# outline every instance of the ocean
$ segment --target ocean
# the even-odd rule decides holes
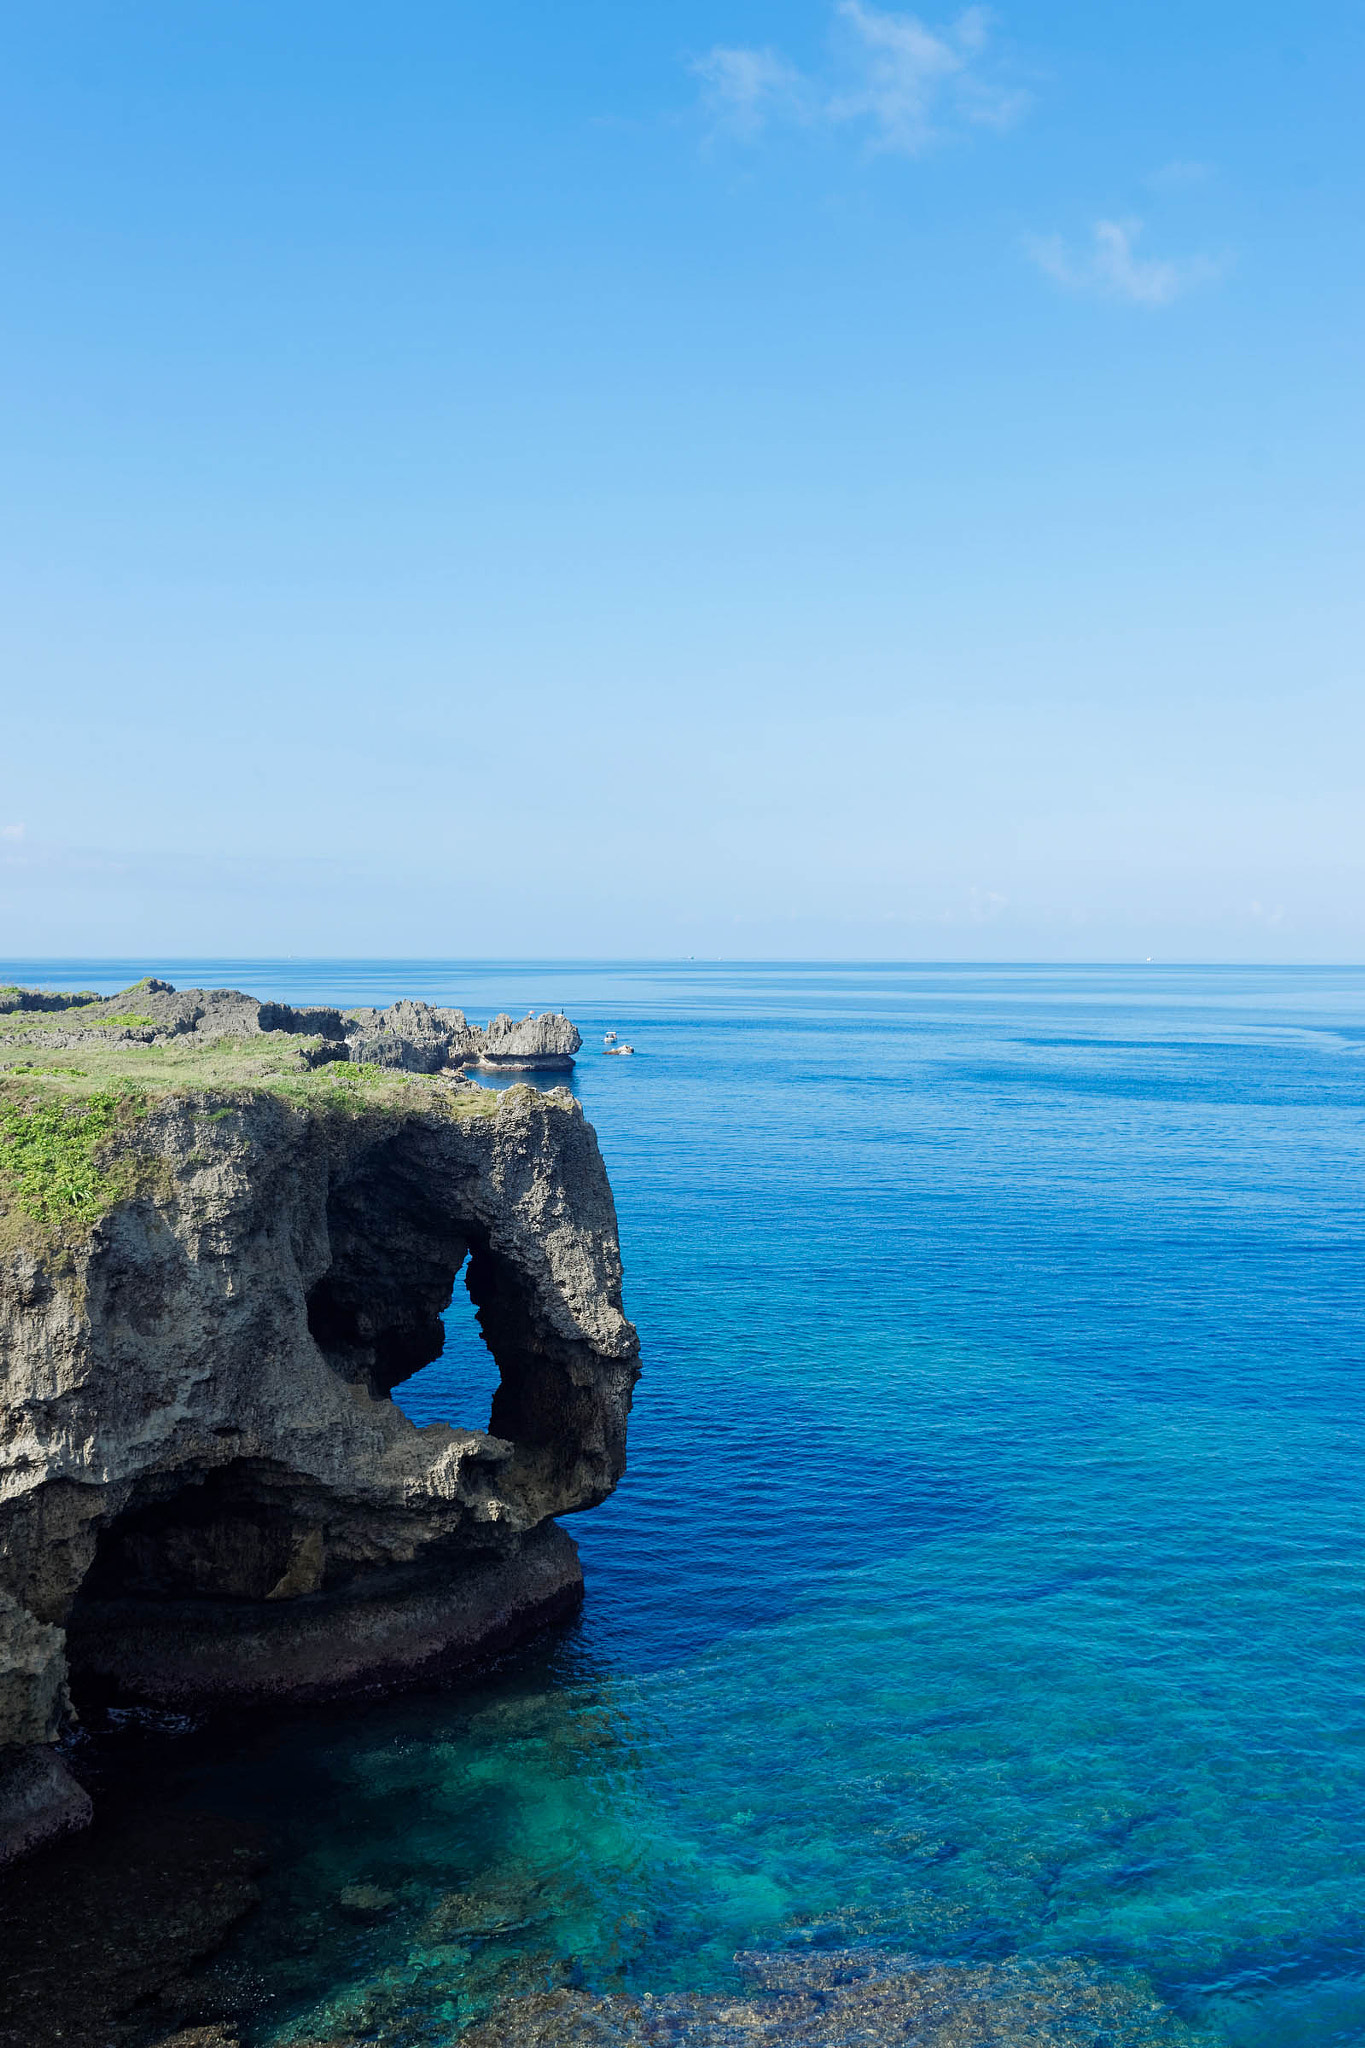
[[[655,1993],[734,1988],[736,1951],[875,1950],[948,1962],[1056,1958],[1144,1987],[1200,2041],[1254,2048],[1365,2043],[1365,969],[142,961],[7,965],[6,978],[113,989],[144,972],[294,999],[379,1003],[405,993],[487,1014],[563,1007],[584,1030],[574,1087],[598,1133],[619,1207],[627,1302],[643,1346],[626,1478],[609,1504],[571,1521],[588,1577],[582,1619],[461,1690],[293,1718],[186,1764],[186,1795],[260,1820],[273,1842],[265,1903],[214,1967],[248,1988],[257,2048],[331,2038],[430,2048],[497,1999],[550,1982]],[[458,1288],[444,1356],[396,1394],[414,1420],[486,1424],[491,1366]],[[636,1047],[628,1061],[602,1056],[608,1028]]]

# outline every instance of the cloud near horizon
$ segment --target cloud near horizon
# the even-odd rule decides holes
[[[693,65],[714,130],[750,142],[775,123],[833,127],[860,126],[876,149],[916,156],[964,124],[1005,128],[1025,110],[1028,95],[993,80],[987,69],[990,17],[986,8],[970,6],[943,28],[932,29],[914,15],[884,12],[859,0],[839,0],[834,12],[841,34],[843,64],[838,80],[807,76],[774,49],[716,46]]]
[[[1025,249],[1038,268],[1066,289],[1092,292],[1150,308],[1166,307],[1189,291],[1217,281],[1225,272],[1227,264],[1202,255],[1180,260],[1140,256],[1135,246],[1144,226],[1140,220],[1099,220],[1094,223],[1091,248],[1076,254],[1059,235],[1026,237]]]

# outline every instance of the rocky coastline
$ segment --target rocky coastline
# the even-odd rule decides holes
[[[90,1050],[92,1046],[165,1046],[177,1040],[253,1039],[263,1035],[309,1041],[307,1063],[316,1066],[341,1060],[418,1073],[467,1070],[569,1072],[582,1043],[578,1030],[562,1013],[548,1012],[518,1020],[502,1012],[482,1027],[470,1023],[463,1011],[405,998],[386,1008],[299,1007],[260,1000],[236,990],[178,990],[168,982],[149,978],[110,998],[15,988],[0,989],[0,1065],[7,1037],[35,1050]]]
[[[379,1013],[295,1008],[149,981],[106,1002],[6,991],[0,1024],[0,1860],[88,1823],[92,1804],[56,1746],[82,1710],[111,1703],[195,1710],[307,1701],[390,1688],[473,1663],[575,1606],[583,1583],[574,1544],[553,1518],[603,1501],[621,1476],[638,1345],[623,1312],[615,1209],[594,1133],[568,1091],[468,1086],[464,1065],[569,1063],[580,1041],[568,1019],[498,1020],[479,1033],[458,1013],[405,1002]],[[389,1399],[394,1387],[441,1353],[443,1308],[466,1285],[500,1374],[487,1428],[415,1427]]]
[[[459,1013],[410,1002],[365,1012],[266,1005],[236,992],[142,984],[107,1003],[9,990],[0,1004],[0,2048],[235,2048],[260,2035],[264,1984],[311,1985],[320,1952],[340,1990],[284,2030],[296,2048],[366,2048],[437,2040],[482,2048],[759,2048],[760,2043],[965,2048],[1028,2041],[1060,2048],[1181,2048],[1197,2038],[1138,1975],[1062,1955],[937,1960],[882,1950],[876,1911],[831,1922],[856,1948],[824,1948],[804,1921],[789,1923],[790,1949],[736,1956],[729,1987],[634,1989],[623,1975],[594,1986],[551,1924],[542,1869],[508,1848],[431,1882],[362,1861],[326,1892],[282,1897],[270,1817],[195,1801],[194,1770],[251,1729],[264,1750],[292,1725],[317,1744],[320,1702],[392,1691],[472,1667],[574,1609],[583,1587],[575,1546],[555,1518],[602,1502],[622,1475],[638,1345],[623,1308],[615,1208],[594,1133],[568,1091],[470,1086],[469,1067],[572,1059],[578,1035],[565,1018],[497,1019],[478,1035]],[[486,1429],[412,1425],[391,1391],[441,1352],[443,1308],[464,1284],[500,1373]],[[563,1740],[506,1701],[519,1742]],[[606,1724],[587,1716],[583,1741],[611,1741]]]

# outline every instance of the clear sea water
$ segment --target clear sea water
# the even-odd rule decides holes
[[[7,973],[112,988],[146,970],[299,998],[376,1002],[404,992],[488,1012],[564,1006],[587,1039],[574,1084],[598,1132],[618,1201],[629,1311],[644,1347],[627,1478],[610,1504],[573,1522],[589,1581],[582,1622],[463,1691],[298,1719],[199,1768],[197,1792],[267,1819],[278,1848],[267,1904],[230,1959],[255,1990],[257,2042],[281,2043],[348,2026],[394,2048],[442,2041],[492,1994],[564,1975],[593,1987],[725,1987],[736,1949],[868,1945],[941,1959],[1074,1956],[1145,1977],[1212,2042],[1255,2048],[1365,2043],[1365,1263],[1365,969],[476,966],[142,962]],[[486,1422],[490,1369],[461,1296],[444,1358],[399,1392],[414,1418]],[[348,1884],[390,1894],[377,1920],[336,1910]],[[607,1027],[636,1045],[633,1061],[601,1057]]]

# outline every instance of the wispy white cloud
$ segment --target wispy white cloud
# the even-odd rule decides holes
[[[952,119],[1002,128],[1024,111],[1026,94],[1006,89],[985,72],[990,18],[984,7],[969,7],[944,29],[933,31],[915,16],[882,12],[857,0],[841,0],[837,10],[853,41],[854,66],[862,74],[858,85],[829,99],[826,109],[830,120],[865,120],[878,146],[916,155],[940,138]]]
[[[883,11],[860,0],[838,0],[835,10],[840,66],[827,77],[804,74],[773,48],[716,47],[694,64],[714,127],[753,141],[769,126],[785,121],[862,129],[874,147],[916,156],[964,125],[1007,126],[1026,109],[1027,95],[1004,84],[991,73],[989,12],[973,5],[941,28],[931,28],[914,15]]]
[[[1165,307],[1192,289],[1215,282],[1226,272],[1226,263],[1203,255],[1180,259],[1158,258],[1138,254],[1136,246],[1143,224],[1135,219],[1119,221],[1101,219],[1093,225],[1091,247],[1076,253],[1059,235],[1026,237],[1027,253],[1043,272],[1068,289],[1092,292],[1150,308]]]
[[[0,839],[8,841],[17,841],[22,840],[25,834],[25,825],[21,823],[0,826]]]
[[[798,71],[773,50],[717,46],[691,67],[702,81],[703,99],[715,127],[751,140],[774,118],[804,118],[806,111],[806,82]]]

